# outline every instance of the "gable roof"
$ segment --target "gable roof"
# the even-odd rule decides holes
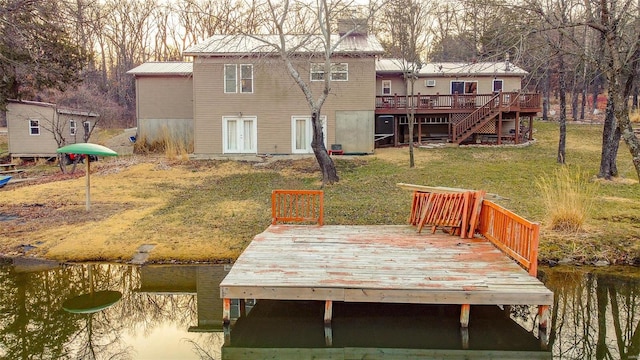
[[[35,101],[24,100],[8,99],[8,104],[20,104],[34,106],[51,108],[59,114],[73,115],[77,116],[90,117],[99,117],[99,114],[91,111],[62,107],[58,107],[58,105],[51,103]]]
[[[240,56],[252,54],[268,54],[276,52],[276,47],[272,44],[280,44],[280,39],[278,35],[215,35],[202,42],[186,49],[182,54],[188,56]],[[337,47],[334,54],[355,55],[376,55],[384,53],[382,46],[374,35],[345,36]],[[324,52],[324,38],[320,35],[285,35],[285,42],[288,49],[293,50],[297,54],[311,54]],[[340,35],[331,35],[331,41],[333,45],[340,39]]]
[[[511,63],[503,62],[478,62],[472,63],[450,62],[443,62],[439,63],[430,63],[424,64],[419,71],[419,76],[426,76],[463,75],[470,75],[485,76],[502,75],[523,76],[529,74],[525,70]],[[402,59],[379,59],[376,63],[376,71],[380,73],[395,73],[402,72],[403,68],[402,64],[404,63]]]
[[[193,62],[146,62],[128,71],[127,74],[138,75],[166,75],[187,76],[192,74],[193,70]]]

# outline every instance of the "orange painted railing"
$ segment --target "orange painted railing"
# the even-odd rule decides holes
[[[473,237],[479,220],[480,205],[484,195],[484,191],[441,192],[428,192],[414,191],[412,207],[409,221],[411,225],[417,226],[419,233],[425,225],[431,226],[433,233],[439,227],[449,227],[450,234],[459,235],[463,238],[468,237]]]
[[[291,222],[301,222],[316,223],[323,226],[323,212],[324,203],[322,190],[272,190],[272,224]]]
[[[531,222],[504,208],[490,201],[485,200],[482,204],[480,216],[479,232],[496,246],[523,266],[533,276],[537,276],[537,264],[540,224]]]

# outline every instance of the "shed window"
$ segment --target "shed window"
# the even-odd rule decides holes
[[[35,120],[31,119],[30,121],[29,119],[29,131],[30,135],[40,135],[40,131],[39,120]]]
[[[86,122],[83,122],[84,133],[86,138],[88,139],[90,133],[91,127],[91,125],[89,121],[84,121]]]
[[[77,124],[75,120],[69,120],[70,134],[71,136],[75,136],[76,134],[77,128]]]

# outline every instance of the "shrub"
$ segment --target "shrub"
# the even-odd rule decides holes
[[[596,185],[588,180],[587,176],[578,170],[572,172],[567,166],[563,166],[550,175],[544,175],[537,179],[536,184],[540,190],[546,212],[547,224],[551,229],[556,230],[570,232],[576,232],[582,230],[583,226],[592,206]]]

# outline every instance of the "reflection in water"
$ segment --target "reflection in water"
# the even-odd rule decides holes
[[[466,331],[460,328],[460,306],[389,304],[334,303],[334,312],[330,331],[331,341],[327,344],[327,332],[322,323],[324,303],[311,301],[276,301],[260,300],[247,315],[238,319],[231,330],[230,338],[222,348],[222,360],[279,358],[286,355],[290,358],[308,359],[313,358],[352,359],[439,359],[443,358],[470,359],[551,359],[551,355],[535,336],[512,321],[507,313],[494,306],[473,306],[470,316],[471,327]]]
[[[638,359],[640,354],[640,273],[636,270],[623,269],[627,274],[615,273],[618,269],[601,270],[596,273],[583,269],[578,271],[574,268],[556,269],[544,270],[544,283],[555,293],[552,311],[551,325],[554,330],[551,334],[549,341],[556,359]]]
[[[323,304],[312,302],[284,302],[260,301],[233,325],[230,337],[225,345],[221,327],[222,302],[219,298],[218,284],[226,273],[223,265],[163,266],[132,266],[109,264],[67,265],[32,263],[24,259],[2,263],[0,258],[0,359],[223,359],[274,357],[304,358],[315,357],[348,358],[441,358],[447,356],[490,359],[499,355],[514,358],[551,358],[551,350],[555,359],[636,359],[640,351],[640,271],[634,277],[565,269],[544,269],[543,281],[556,293],[551,315],[548,350],[542,349],[535,324],[536,312],[524,307],[513,307],[509,313],[501,311],[496,307],[472,307],[470,328],[467,333],[459,331],[459,307],[412,305],[334,303],[334,319],[329,334],[323,326]],[[118,292],[104,302],[112,305],[89,313],[69,313],[62,308],[78,308],[70,301],[92,293]],[[236,315],[242,309],[236,305]]]
[[[191,333],[187,330],[198,322],[197,296],[199,281],[196,276],[198,268],[220,268],[219,276],[203,277],[204,287],[216,286],[222,280],[223,266],[171,266],[178,272],[191,267],[193,286],[186,289],[177,284],[175,290],[168,286],[161,292],[146,290],[140,274],[148,270],[144,267],[104,264],[50,266],[43,268],[40,263],[32,266],[23,259],[17,266],[0,265],[0,358],[13,359],[29,359],[33,358],[52,359],[185,359],[218,358],[223,337],[219,332]],[[122,294],[121,300],[113,303],[110,307],[91,313],[68,313],[63,307],[74,307],[72,299],[82,299],[93,286],[94,293],[106,294],[106,291],[117,291]],[[170,273],[165,272],[165,283],[170,285],[173,281]],[[221,310],[216,313],[220,319]]]

